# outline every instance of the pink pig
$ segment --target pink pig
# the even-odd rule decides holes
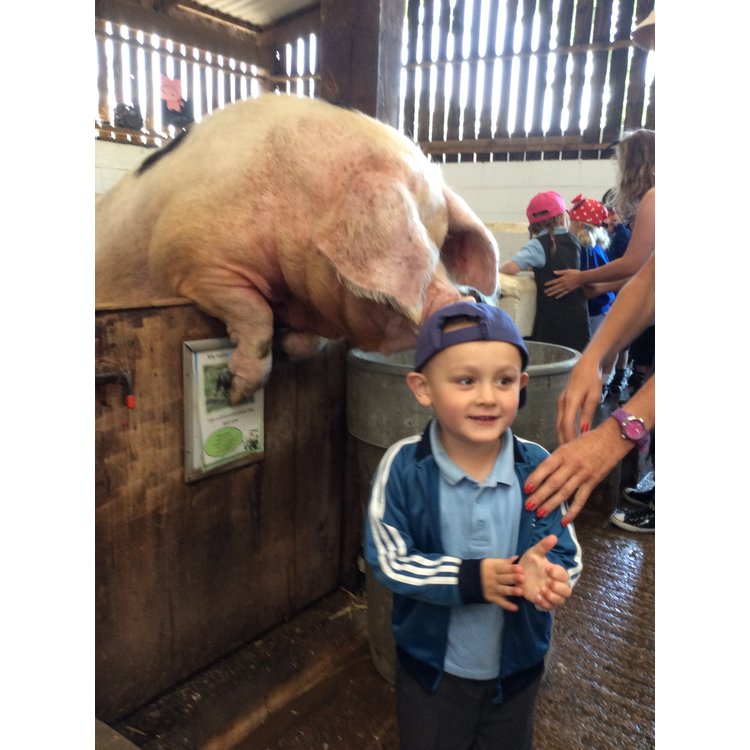
[[[229,366],[233,376],[231,398],[235,403],[264,385],[271,369],[274,322],[282,351],[293,357],[308,356],[319,349],[323,339],[342,338],[361,349],[388,354],[413,347],[419,324],[435,310],[464,296],[457,287],[470,286],[488,296],[497,292],[498,252],[494,238],[463,200],[444,184],[441,172],[413,142],[393,128],[362,114],[309,98],[269,94],[237,103],[212,113],[180,139],[152,155],[98,200],[96,211],[96,304],[146,304],[175,294],[190,299],[209,314],[223,321],[235,348]]]

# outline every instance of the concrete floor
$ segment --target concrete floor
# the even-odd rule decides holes
[[[393,688],[375,669],[368,646],[366,601],[339,590],[262,638],[244,648],[108,729],[118,738],[126,739],[142,750],[398,750]],[[584,553],[584,572],[571,599],[556,614],[552,652],[538,702],[534,750],[646,750],[655,746],[654,676],[655,534],[627,533],[607,521],[623,485],[632,484],[645,464],[628,459],[597,489],[575,524]],[[119,745],[97,732],[97,750],[116,750]],[[615,404],[602,408],[602,419]]]

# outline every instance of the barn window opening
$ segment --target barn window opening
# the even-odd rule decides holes
[[[624,129],[655,126],[655,55],[633,45],[631,30],[653,9],[653,0],[404,0],[397,127],[437,161],[472,161],[609,158],[608,146]],[[313,97],[320,93],[319,37],[314,31],[276,42],[267,69],[242,59],[97,18],[96,27],[98,137],[154,145],[174,136],[181,126],[180,118],[164,108],[161,91],[164,79],[178,82],[180,98],[189,104],[187,115],[197,121],[232,102],[259,96],[263,90]]]

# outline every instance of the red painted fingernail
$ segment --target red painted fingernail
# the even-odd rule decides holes
[[[542,508],[540,508],[537,512],[537,517],[540,518],[544,517],[547,513],[546,509]]]
[[[581,427],[581,432],[583,433],[588,432],[589,428],[589,425],[587,424],[582,424]]]
[[[525,503],[525,509],[528,511],[533,511],[535,508],[535,504],[530,500]]]
[[[524,493],[529,494],[533,492],[536,486],[529,482],[524,487]]]
[[[562,527],[567,527],[570,522],[569,519],[563,519],[561,523]]]

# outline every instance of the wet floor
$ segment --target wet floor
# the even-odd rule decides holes
[[[576,525],[585,556],[585,572],[577,586],[573,598],[556,614],[554,644],[538,702],[534,744],[534,750],[647,750],[655,746],[654,673],[654,535],[626,533],[610,524],[602,509],[588,508]],[[365,650],[316,689],[288,705],[247,740],[237,750],[398,750],[393,688],[379,675]]]

